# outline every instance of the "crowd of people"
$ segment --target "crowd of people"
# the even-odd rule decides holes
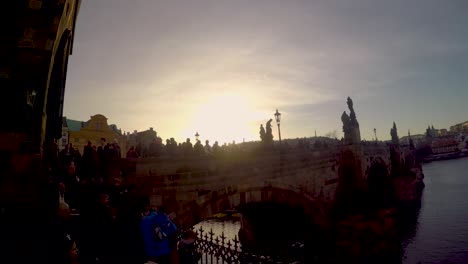
[[[51,158],[49,169],[49,181],[52,199],[58,198],[57,223],[55,227],[57,238],[55,243],[59,249],[54,263],[81,263],[85,264],[126,263],[178,263],[180,259],[184,259],[184,263],[190,263],[195,260],[187,251],[188,245],[183,244],[184,239],[178,239],[181,235],[171,218],[163,208],[151,208],[149,198],[141,194],[134,184],[130,184],[121,176],[118,164],[120,157],[120,147],[115,143],[108,144],[103,137],[100,147],[95,147],[89,141],[82,154],[70,144]],[[184,233],[184,237],[193,237],[193,233]]]
[[[126,158],[150,157],[154,157],[166,155],[173,156],[192,156],[215,155],[226,153],[231,153],[245,148],[245,143],[238,144],[234,141],[231,143],[225,143],[220,145],[217,140],[213,145],[210,145],[210,141],[206,140],[204,145],[200,140],[197,139],[194,145],[188,137],[184,143],[177,143],[174,138],[167,139],[164,145],[162,139],[158,137],[151,142],[150,144],[146,145],[140,143],[135,146],[130,146],[130,147],[126,154]]]

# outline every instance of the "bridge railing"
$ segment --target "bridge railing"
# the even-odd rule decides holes
[[[304,259],[303,245],[299,243],[296,243],[289,248],[285,248],[284,250],[265,250],[261,251],[257,249],[253,250],[254,249],[249,250],[242,246],[236,235],[232,240],[227,239],[223,232],[221,235],[215,235],[212,229],[208,232],[201,227],[198,229],[193,229],[197,236],[193,249],[192,256],[197,256],[200,258],[198,262],[203,264],[222,263],[230,264],[233,263],[303,263]]]

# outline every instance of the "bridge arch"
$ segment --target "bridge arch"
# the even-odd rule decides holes
[[[184,216],[180,216],[178,224],[183,228],[187,228],[218,213],[226,212],[228,210],[234,210],[240,214],[241,227],[238,235],[243,244],[252,246],[288,243],[292,241],[304,241],[316,231],[318,226],[323,222],[321,211],[318,203],[305,194],[288,188],[268,186],[254,187],[234,190],[222,194],[215,192],[209,193],[210,198],[198,203],[194,201],[187,204],[184,209]]]
[[[312,219],[315,215],[316,211],[314,209],[316,205],[316,201],[305,193],[282,186],[268,186],[264,187],[253,187],[246,189],[241,189],[227,195],[231,207],[242,210],[243,207],[248,204],[263,202],[267,202],[287,205],[293,207],[302,207]]]
[[[178,216],[179,224],[185,227],[189,227],[203,220],[211,217],[218,213],[222,213],[231,210],[235,210],[242,213],[243,210],[252,204],[267,203],[282,206],[287,206],[293,208],[301,208],[306,216],[313,222],[321,222],[323,213],[320,209],[320,203],[304,193],[283,187],[263,186],[261,187],[253,187],[242,189],[229,188],[230,192],[220,193],[214,191],[206,194],[204,198],[200,198],[196,201],[189,202],[183,205],[182,214]]]

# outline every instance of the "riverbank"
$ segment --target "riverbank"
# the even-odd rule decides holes
[[[424,158],[423,161],[424,163],[428,163],[430,162],[446,160],[455,159],[461,158],[468,157],[468,151],[458,151],[456,152],[451,152],[447,153],[430,155],[430,156]]]

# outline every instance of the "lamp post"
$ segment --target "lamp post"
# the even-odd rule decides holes
[[[281,136],[280,127],[281,113],[278,112],[278,109],[276,109],[276,111],[274,115],[275,117],[275,119],[277,123],[278,129],[279,139],[280,147],[281,145]]]
[[[376,133],[376,128],[374,128],[375,141],[378,141]]]

